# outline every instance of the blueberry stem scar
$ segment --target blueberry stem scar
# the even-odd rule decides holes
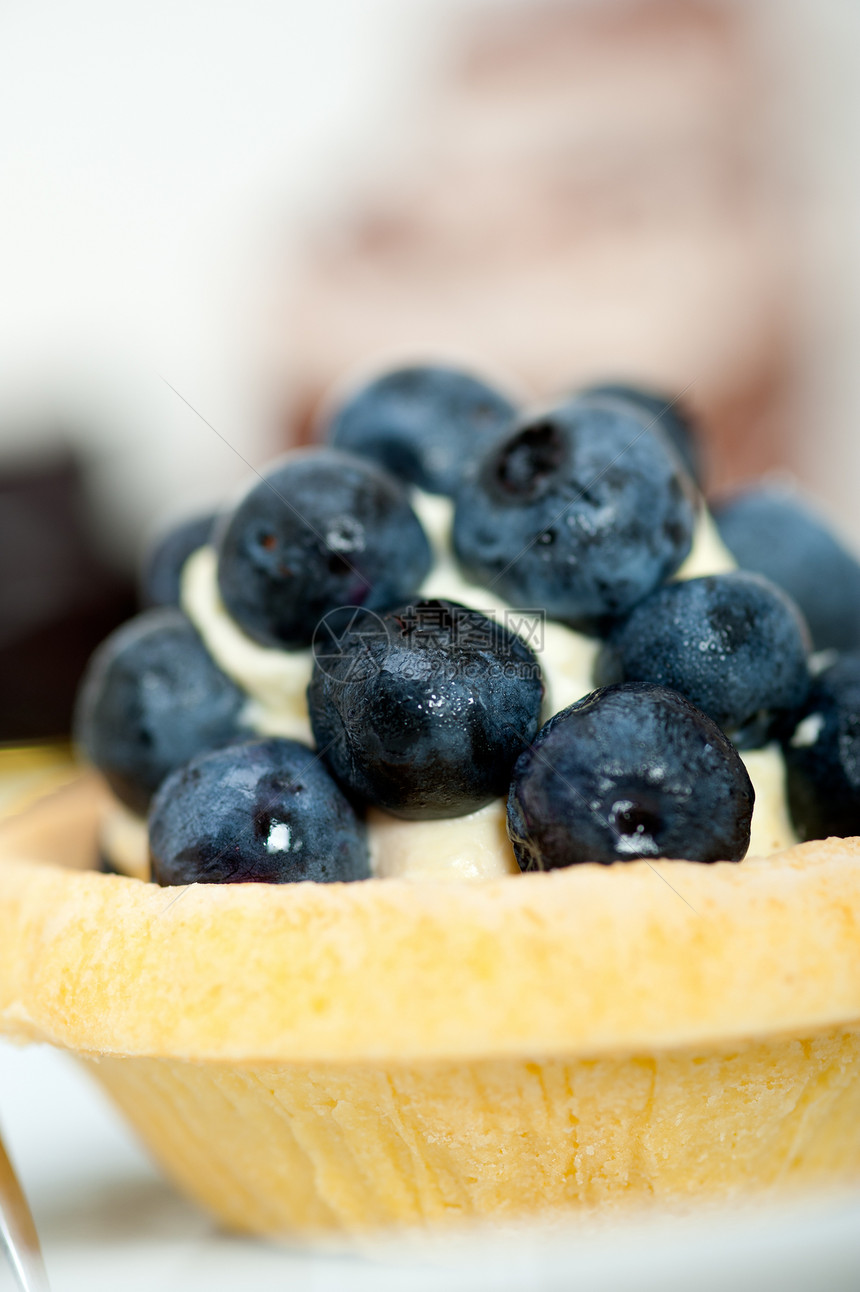
[[[314,752],[293,775],[291,779],[293,783],[298,783],[314,765],[321,762],[328,746]],[[238,836],[235,836],[208,860],[213,868],[230,851],[234,844],[239,842]],[[181,885],[180,891],[167,904],[160,913],[162,917],[188,890],[191,884]],[[274,789],[270,799],[264,801],[262,805],[265,810],[269,810],[277,804],[278,790]],[[219,882],[229,882],[242,864],[240,862],[231,873],[230,878]]]
[[[597,818],[597,814],[581,793],[558,769],[543,753],[541,749],[534,749],[533,751],[544,765],[563,782],[577,800],[582,804],[583,808]],[[647,858],[640,858],[653,872],[659,878],[698,916],[702,915],[654,866]]]
[[[679,401],[695,383],[695,377],[669,402],[659,415],[655,416],[625,447],[590,480],[589,484],[580,490],[561,510],[550,522],[550,526],[557,524],[570,509],[587,494],[596,482],[602,478],[638,440],[659,423],[662,415]],[[544,526],[539,534],[535,535],[508,564],[485,584],[490,590],[506,574],[517,561],[539,541],[548,526]]]

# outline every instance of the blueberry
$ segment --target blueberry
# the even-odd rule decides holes
[[[625,612],[677,569],[691,548],[696,509],[691,483],[663,438],[650,432],[642,415],[628,403],[591,398],[575,400],[521,423],[482,459],[474,479],[466,481],[457,496],[453,535],[455,551],[467,579],[487,585],[517,607],[543,607],[551,617],[576,624]]]
[[[784,589],[798,604],[808,623],[815,649],[847,650],[860,648],[860,565],[812,510],[789,489],[764,485],[747,491],[717,506],[713,512],[721,537],[741,567],[762,574]]]
[[[228,611],[249,635],[266,646],[308,647],[319,619],[339,606],[364,606],[374,610],[396,605],[416,592],[432,564],[431,548],[401,483],[370,462],[329,448],[295,453],[272,468],[223,522],[216,537],[219,589]]]
[[[595,681],[599,686],[624,681],[647,682],[677,690],[712,718],[741,748],[765,743],[776,726],[796,712],[805,701],[809,686],[807,629],[795,605],[778,587],[759,576],[739,571],[665,584],[639,603],[625,620],[614,628],[596,660]]]
[[[87,758],[101,770],[116,795],[135,812],[145,813],[153,793],[168,774],[196,754],[249,734],[240,716],[247,697],[213,662],[198,634],[184,614],[172,607],[145,611],[110,635],[91,658],[76,704],[75,737]]]
[[[801,840],[860,835],[860,653],[850,653],[840,657],[814,679],[809,698],[793,735],[784,743],[789,807],[796,831]]]
[[[467,371],[445,366],[415,366],[387,372],[359,388],[335,411],[326,429],[327,438],[335,446],[373,459],[398,477],[431,493],[453,494],[468,466],[486,443],[512,421],[516,409],[502,393]]]
[[[183,566],[192,553],[209,542],[216,519],[216,513],[206,513],[183,521],[169,530],[154,544],[146,555],[140,578],[140,601],[145,606],[178,606],[180,602],[181,578]]]
[[[600,689],[552,717],[516,763],[508,801],[508,830],[521,870],[546,870],[584,862],[609,862],[662,857],[704,862],[740,861],[748,850],[754,797],[753,785],[737,752],[715,723],[677,692],[648,684],[634,683]]]
[[[694,422],[682,401],[668,393],[626,382],[606,382],[592,385],[581,393],[585,395],[606,396],[624,400],[634,405],[644,413],[650,423],[656,423],[665,432],[693,481],[700,487],[702,483],[702,467],[699,434]]]
[[[543,687],[540,669],[533,653],[518,636],[476,611],[448,601],[421,601],[383,616],[359,616],[325,654],[317,652],[308,693],[311,722],[316,742],[334,775],[358,797],[407,819],[454,817],[470,812],[506,793],[514,760],[537,732]]]
[[[335,882],[368,879],[370,872],[365,828],[350,803],[310,748],[292,740],[273,738],[239,744],[198,756],[174,772],[163,784],[153,802],[148,824],[153,878],[161,885],[240,882],[281,883],[302,881]]]

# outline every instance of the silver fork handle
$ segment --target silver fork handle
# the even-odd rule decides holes
[[[30,1210],[0,1136],[0,1244],[5,1250],[22,1292],[49,1292],[49,1285],[36,1230]]]

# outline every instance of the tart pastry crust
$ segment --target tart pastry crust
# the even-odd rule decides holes
[[[4,825],[0,835],[0,1031],[19,1040],[50,1041],[86,1059],[173,1177],[232,1226],[271,1234],[361,1232],[374,1227],[704,1196],[860,1177],[860,839],[829,840],[738,865],[665,862],[594,866],[475,883],[374,880],[352,885],[202,886],[170,890],[91,870],[103,791],[90,775]]]

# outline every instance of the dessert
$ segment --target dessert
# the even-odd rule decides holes
[[[630,857],[694,857],[702,862],[741,861],[748,849],[755,792],[739,754],[717,725],[676,691],[637,683],[603,688],[554,716],[518,760],[511,783],[508,811],[509,832],[521,870],[545,870],[585,862],[611,863]]]
[[[185,686],[152,648],[128,650],[160,615],[166,635],[186,620],[164,609],[104,647],[82,691],[79,731],[124,803],[105,814],[100,841],[120,875],[65,870],[39,861],[68,832],[68,806],[31,817],[31,836],[7,838],[0,864],[0,1024],[7,1033],[66,1045],[89,1060],[171,1174],[231,1224],[269,1234],[355,1233],[408,1221],[417,1225],[662,1201],[853,1178],[860,1172],[860,853],[855,839],[792,846],[773,736],[793,747],[813,711],[804,632],[787,598],[757,578],[722,573],[731,563],[710,529],[678,452],[634,392],[568,396],[558,406],[518,417],[475,454],[465,445],[454,499],[409,495],[406,484],[363,458],[324,446],[277,463],[221,520],[181,575],[187,622],[176,660],[192,659]],[[711,715],[661,679],[623,680],[595,690],[593,674],[603,638],[627,668],[623,629],[666,588],[692,588],[675,629],[715,670],[692,674],[750,749],[738,750]],[[152,763],[134,756],[118,768],[116,735],[156,753],[201,675],[200,648],[227,695],[226,726],[189,720],[182,761],[153,786]],[[92,867],[102,785],[84,783],[74,801],[87,826]],[[154,884],[136,851],[134,809],[149,799],[149,850]],[[510,578],[512,539],[534,555]],[[832,676],[828,694],[839,713],[851,708]],[[740,661],[735,679],[717,647]]]

